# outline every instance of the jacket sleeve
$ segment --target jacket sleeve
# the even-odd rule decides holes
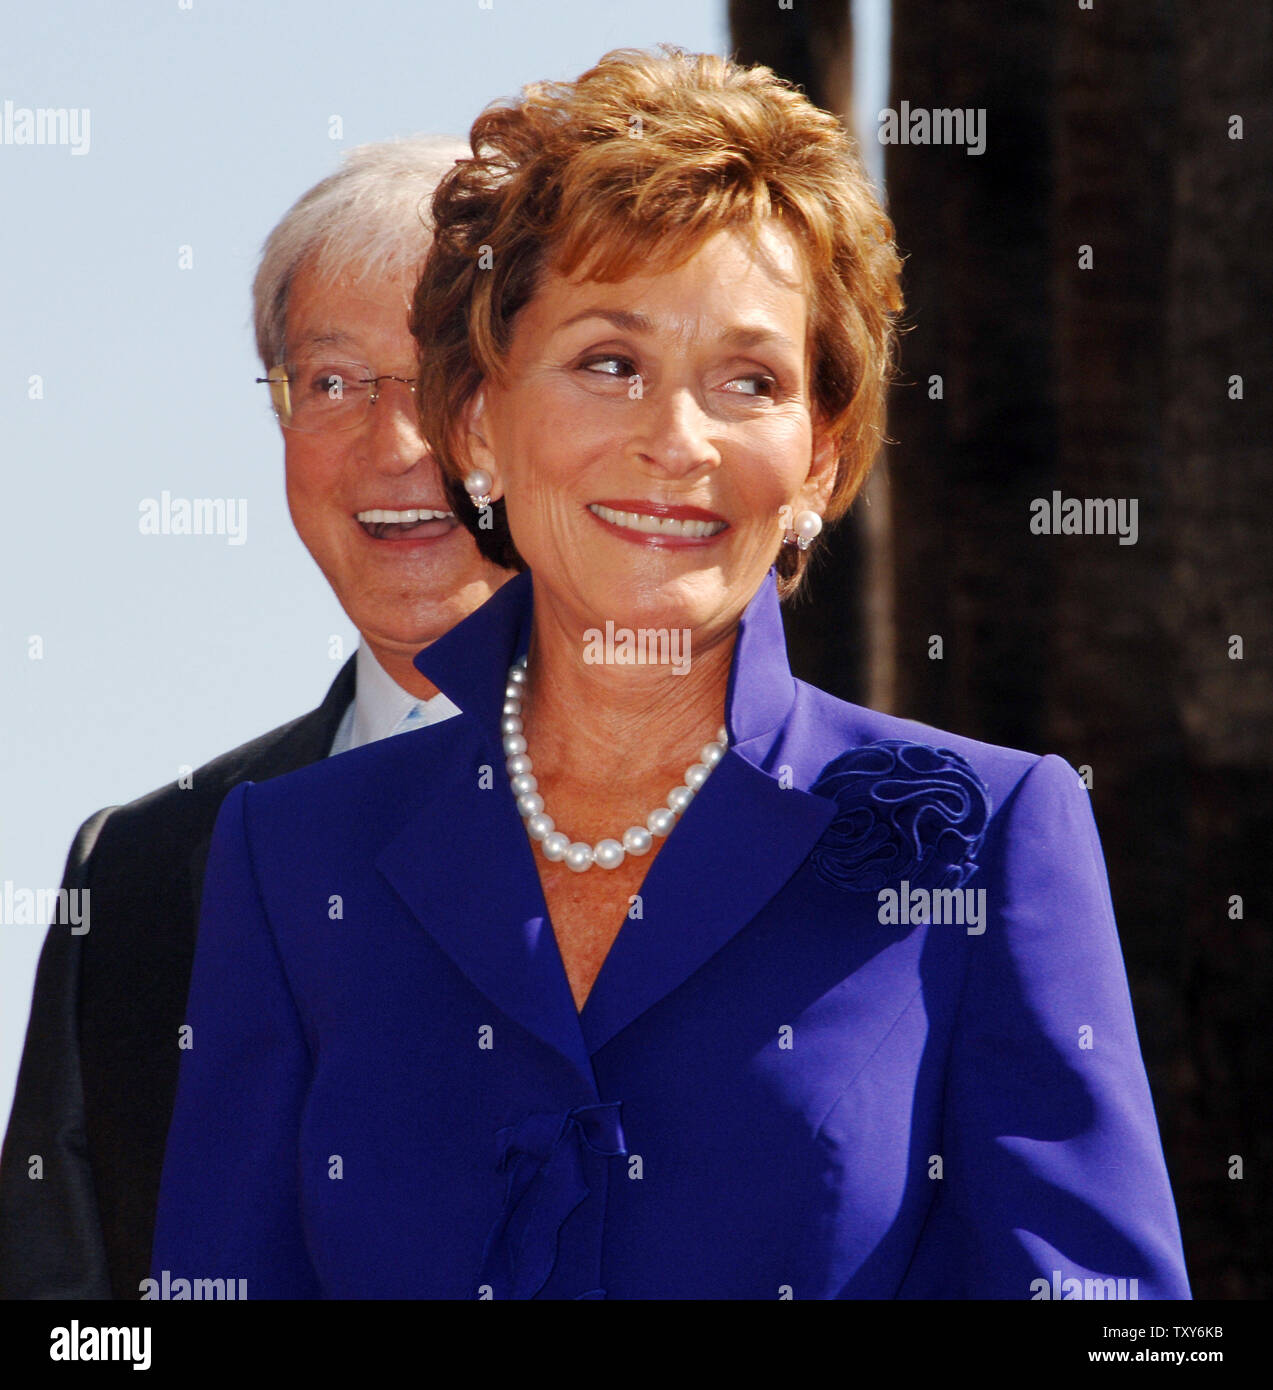
[[[1174,1205],[1139,1045],[1099,841],[1086,790],[1064,760],[1051,755],[1032,766],[994,820],[973,886],[986,889],[986,932],[968,937],[966,973],[948,1061],[939,1190],[900,1293],[901,1297],[1186,1299],[1190,1296]]]
[[[152,1277],[158,1281],[209,1279],[246,1280],[247,1298],[313,1298],[321,1294],[305,1248],[300,1215],[298,1129],[311,1066],[307,1043],[257,884],[247,826],[251,783],[241,783],[225,799],[215,827],[206,875],[175,1108],[167,1142],[152,1256]]]
[[[0,1299],[106,1299],[112,1297],[104,1244],[87,1145],[78,1020],[78,1007],[83,935],[74,933],[70,924],[54,922],[48,930],[37,970],[32,1006],[13,1104],[0,1161]],[[87,925],[92,930],[91,895],[92,857],[100,830],[113,808],[103,809],[87,820],[76,835],[67,860],[61,887],[70,891],[89,891]]]

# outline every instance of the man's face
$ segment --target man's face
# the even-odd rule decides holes
[[[410,657],[481,605],[509,575],[481,557],[469,532],[451,515],[436,461],[417,430],[413,396],[406,385],[386,380],[366,419],[353,428],[319,434],[283,429],[288,504],[296,530],[331,586],[347,615],[379,657]],[[416,377],[414,344],[407,327],[412,280],[406,276],[318,279],[308,263],[297,272],[290,287],[286,324],[287,361],[321,365],[328,360],[362,365],[370,376]],[[444,517],[422,521],[371,519],[367,513],[442,512]]]

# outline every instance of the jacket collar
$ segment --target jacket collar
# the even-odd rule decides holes
[[[501,1009],[568,1059],[595,1095],[590,1056],[628,1025],[681,985],[763,909],[793,875],[834,815],[834,802],[782,784],[762,766],[790,719],[796,688],[788,666],[774,575],[771,571],[741,617],[728,686],[726,720],[732,745],[651,864],[641,889],[642,919],[624,922],[581,1013],[575,1010],[540,888],[532,849],[506,781],[498,729],[507,667],[529,647],[534,585],[528,572],[506,583],[484,606],[416,657],[416,666],[464,711],[444,727],[406,736],[428,761],[425,775],[441,789],[384,850],[377,866],[435,940],[472,982]],[[457,796],[475,785],[482,765],[493,770],[492,788],[466,800],[460,846],[471,854],[439,894],[437,872],[420,847],[456,845]]]
[[[503,701],[504,677],[510,665],[528,650],[533,616],[533,578],[528,570],[507,581],[483,606],[416,656],[414,666],[464,711],[488,729],[497,728]],[[745,609],[739,627],[726,698],[726,722],[733,747],[756,745],[784,721],[795,698],[795,683],[789,668],[775,575],[772,569]]]
[[[533,610],[532,577],[526,570],[502,585],[490,599],[456,626],[419,653],[414,660],[415,667],[455,703],[463,714],[488,729],[497,730],[504,698],[505,676],[512,662],[528,651]]]

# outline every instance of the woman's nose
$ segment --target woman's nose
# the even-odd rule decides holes
[[[717,466],[721,459],[712,438],[712,421],[692,390],[686,387],[642,393],[637,414],[639,424],[633,441],[637,452],[653,467],[666,476],[679,477],[707,467]]]

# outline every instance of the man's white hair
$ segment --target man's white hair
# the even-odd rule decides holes
[[[317,275],[334,277],[347,268],[369,277],[417,271],[429,248],[429,203],[438,181],[458,159],[470,155],[468,145],[452,137],[420,135],[356,147],[347,153],[340,169],[301,196],[267,238],[253,286],[254,325],[258,351],[266,370],[283,362],[286,354],[286,316],[290,287],[299,267],[312,259]]]

